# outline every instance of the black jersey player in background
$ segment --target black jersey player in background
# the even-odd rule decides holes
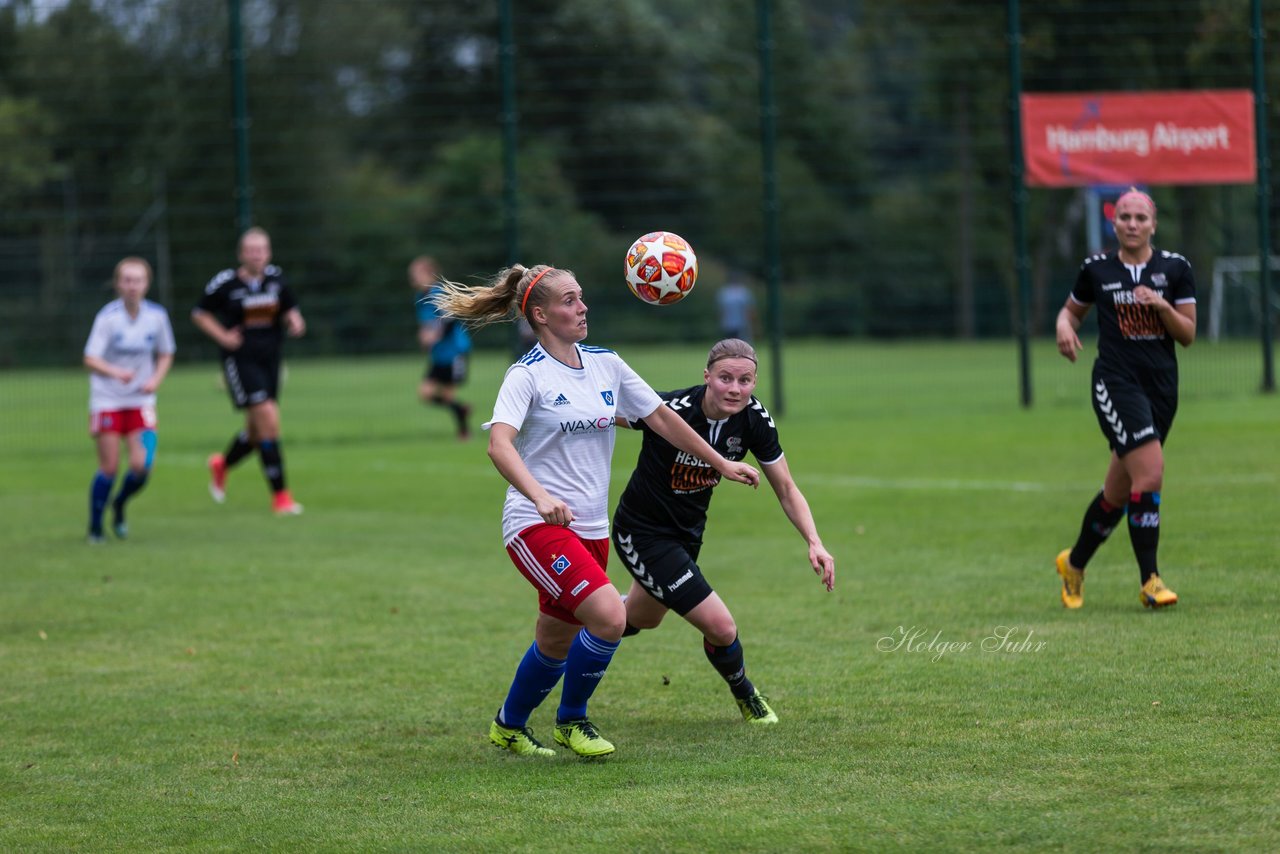
[[[1164,463],[1163,449],[1177,409],[1178,377],[1175,342],[1187,347],[1194,342],[1196,319],[1195,286],[1190,264],[1180,254],[1156,250],[1150,242],[1156,228],[1156,205],[1148,195],[1132,188],[1118,199],[1113,220],[1120,249],[1116,252],[1093,256],[1084,261],[1075,285],[1056,321],[1056,339],[1059,352],[1073,363],[1082,347],[1077,331],[1091,306],[1098,306],[1099,326],[1098,354],[1092,370],[1092,406],[1112,452],[1102,489],[1086,509],[1077,543],[1057,556],[1056,567],[1063,583],[1061,598],[1067,608],[1081,608],[1086,564],[1123,516],[1127,516],[1132,547],[1140,570],[1142,605],[1154,608],[1174,605],[1179,599],[1162,581],[1157,564]]]
[[[287,487],[280,438],[278,395],[283,336],[300,337],[305,333],[305,323],[293,293],[278,266],[271,264],[270,236],[262,228],[251,228],[241,236],[238,248],[239,267],[222,270],[211,279],[192,314],[193,322],[220,347],[220,360],[227,389],[234,407],[245,412],[245,427],[233,437],[225,453],[209,457],[210,492],[217,503],[225,500],[226,472],[256,449],[273,494],[273,511],[279,515],[297,515],[303,511]]]
[[[704,654],[727,683],[746,722],[757,724],[774,724],[778,719],[765,698],[746,676],[743,652],[734,618],[720,596],[709,585],[697,563],[713,488],[721,481],[718,473],[701,461],[675,448],[640,421],[630,424],[644,433],[637,465],[621,497],[613,521],[612,541],[634,579],[626,599],[627,636],[658,626],[669,610],[674,610],[704,634]],[[702,385],[660,395],[666,404],[728,460],[741,460],[748,451],[756,457],[788,518],[807,541],[809,563],[829,592],[834,586],[835,561],[821,541],[808,503],[791,476],[772,417],[752,394],[757,380],[757,358],[751,344],[739,339],[724,339],[711,348]]]

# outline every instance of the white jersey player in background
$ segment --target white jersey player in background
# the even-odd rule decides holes
[[[483,425],[490,433],[488,454],[509,485],[503,510],[503,541],[514,565],[538,591],[539,608],[534,641],[521,660],[506,698],[489,730],[493,744],[521,755],[553,756],[533,735],[527,721],[533,711],[564,676],[554,735],[555,741],[583,757],[605,756],[615,749],[587,718],[587,702],[606,670],[626,626],[624,601],[605,573],[609,549],[608,489],[616,418],[642,419],[673,445],[702,459],[726,478],[756,487],[760,474],[750,465],[725,459],[662,402],[656,393],[613,351],[579,344],[587,335],[587,310],[581,287],[572,272],[543,265],[528,269],[518,264],[499,273],[489,284],[475,288],[446,282],[433,300],[442,314],[480,325],[524,317],[537,335],[537,344],[507,370],[490,420]]]
[[[123,540],[128,532],[125,517],[126,502],[145,486],[154,457],[156,446],[156,393],[172,365],[175,349],[174,334],[165,308],[144,299],[152,278],[151,266],[142,258],[128,256],[116,265],[113,284],[119,297],[102,308],[96,316],[84,350],[83,363],[90,372],[90,432],[97,446],[98,469],[91,484],[88,542],[104,543],[103,516],[109,499],[113,510],[112,530]],[[128,448],[128,470],[113,500],[110,495],[119,464],[121,439]]]

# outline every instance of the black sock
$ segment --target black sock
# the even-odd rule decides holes
[[[259,454],[263,471],[271,486],[273,492],[278,493],[285,489],[284,465],[279,440],[264,440],[259,443]]]
[[[754,686],[746,676],[743,651],[739,640],[737,636],[729,646],[723,647],[714,646],[704,638],[704,651],[708,660],[725,680],[734,696],[739,699],[745,699],[754,693]]]
[[[242,431],[236,434],[224,454],[224,466],[229,469],[251,453],[255,446],[250,442],[246,431]]]
[[[1098,548],[1109,536],[1124,514],[1124,506],[1112,506],[1105,499],[1101,490],[1085,511],[1079,536],[1069,556],[1070,564],[1078,569],[1083,570]]]
[[[457,423],[459,434],[466,434],[468,431],[467,417],[470,410],[468,406],[455,400],[448,404],[453,413]]]
[[[126,473],[112,505],[115,524],[123,523],[125,518],[124,507],[125,503],[145,486],[149,473],[145,468],[142,472],[136,473],[131,470]]]
[[[643,630],[627,622],[622,637],[630,637],[638,634]]]
[[[1144,585],[1150,577],[1158,574],[1157,559],[1159,536],[1161,496],[1159,492],[1136,493],[1131,494],[1127,510],[1131,543],[1137,560],[1141,576],[1141,580]]]

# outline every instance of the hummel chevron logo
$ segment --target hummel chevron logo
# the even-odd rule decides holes
[[[752,404],[752,408],[758,411],[766,421],[770,427],[774,427],[775,424],[770,414],[758,400]]]
[[[665,598],[662,588],[648,572],[634,549],[631,536],[616,535],[615,540],[619,553],[627,564],[630,572],[646,589],[649,593],[659,600]]]
[[[692,405],[690,398],[686,394],[686,396],[668,401],[667,404],[672,410],[677,411],[688,407]]]
[[[1101,380],[1095,384],[1095,398],[1099,405],[1099,410],[1103,415],[1120,445],[1126,444],[1128,435],[1115,409],[1105,385]]]

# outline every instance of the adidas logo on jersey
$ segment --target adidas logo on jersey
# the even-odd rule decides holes
[[[569,399],[562,393],[557,396],[553,403],[553,406],[557,406],[569,405],[570,403]]]

